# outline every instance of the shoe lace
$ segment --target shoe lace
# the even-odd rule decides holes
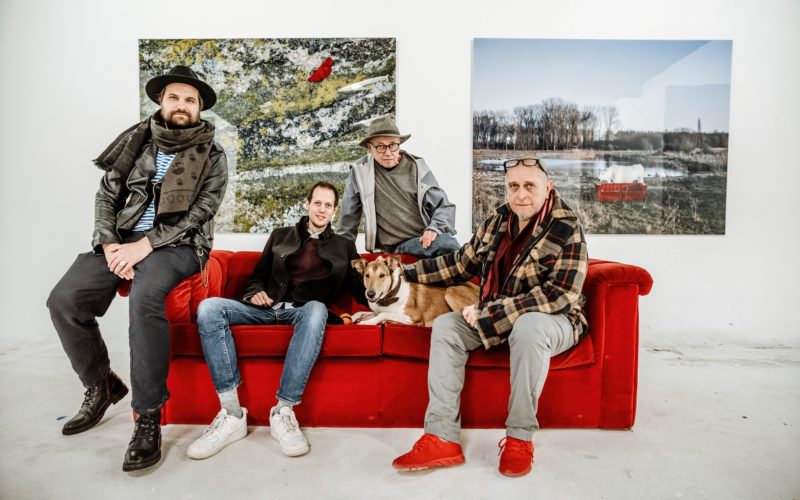
[[[215,433],[225,424],[227,415],[220,413],[215,418],[206,430],[204,431],[203,436],[208,437]]]
[[[159,425],[159,415],[140,415],[136,420],[133,439],[142,438],[151,442],[155,440],[155,435]]]
[[[529,457],[532,462],[533,456],[532,450],[529,451],[524,442],[516,439],[509,439],[507,437],[502,438],[498,444],[500,450],[497,455],[504,453],[520,455],[524,457]]]
[[[293,433],[299,430],[299,424],[294,416],[293,411],[285,414],[280,414],[281,423],[285,428],[287,432]]]
[[[435,447],[437,443],[435,442],[441,438],[428,434],[424,434],[421,439],[420,439],[413,445],[412,449],[415,451],[421,451],[427,448]]]
[[[87,388],[84,394],[85,398],[82,404],[82,408],[88,408],[94,405],[99,399],[102,393],[102,387],[98,385]]]

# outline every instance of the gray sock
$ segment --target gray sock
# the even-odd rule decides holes
[[[292,408],[298,403],[293,403],[278,399],[278,403],[277,404],[274,408],[273,414],[279,412],[281,408],[286,407]]]
[[[239,402],[237,389],[235,389],[219,393],[218,394],[222,408],[226,410],[228,414],[240,418],[243,416],[242,409]]]

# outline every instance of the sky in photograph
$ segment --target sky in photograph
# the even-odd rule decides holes
[[[555,40],[533,39],[475,39],[473,46],[473,111],[511,111],[514,107],[541,103],[544,99],[558,97],[582,107],[615,105],[619,112],[619,129],[660,131],[681,128],[697,129],[699,118],[703,131],[728,131],[732,42],[727,41],[681,40]]]

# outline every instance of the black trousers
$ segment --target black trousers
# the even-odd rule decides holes
[[[165,317],[165,296],[180,282],[199,271],[200,265],[193,247],[183,246],[157,248],[134,268],[135,275],[129,292],[129,335],[132,396],[132,408],[139,414],[156,414],[169,397],[166,385],[169,361],[169,324]],[[50,293],[47,303],[53,323],[72,366],[85,387],[97,385],[105,378],[111,361],[95,317],[104,315],[116,294],[117,287],[123,280],[108,270],[105,256],[88,252],[80,255]],[[134,241],[144,235],[139,233],[125,240]]]

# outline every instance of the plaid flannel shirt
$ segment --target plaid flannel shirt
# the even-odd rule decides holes
[[[476,327],[486,348],[505,342],[518,317],[529,312],[537,312],[566,315],[573,326],[576,341],[586,332],[588,325],[582,309],[586,299],[581,292],[588,268],[588,256],[582,228],[575,213],[562,200],[556,190],[554,203],[550,213],[535,230],[521,253],[515,259],[509,277],[498,277],[502,280],[497,300],[478,302]],[[485,283],[501,241],[507,231],[511,211],[507,204],[498,207],[496,214],[484,221],[468,243],[456,252],[404,266],[405,277],[410,281],[433,285],[453,285],[480,276],[481,287]]]

